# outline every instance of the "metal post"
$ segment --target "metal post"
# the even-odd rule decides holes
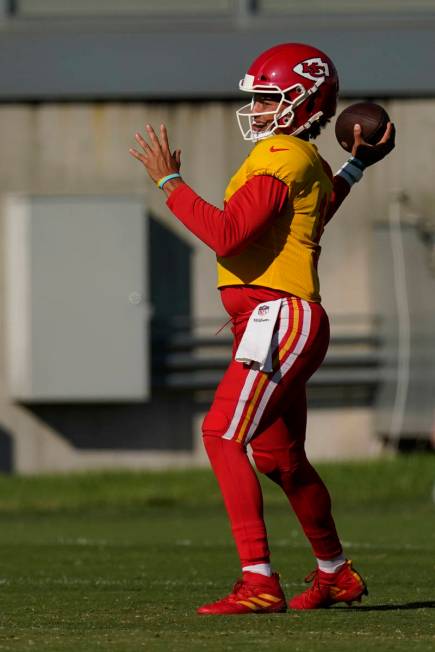
[[[235,0],[235,14],[238,25],[242,27],[250,22],[251,19],[257,14],[258,8],[258,4],[257,0]]]
[[[10,16],[15,16],[18,12],[18,0],[2,0],[1,4],[0,2],[0,7],[3,3],[4,7],[4,13],[5,13]]]
[[[406,199],[404,193],[400,191],[394,194],[389,207],[389,218],[390,238],[393,260],[394,295],[396,300],[398,337],[397,342],[397,369],[396,390],[391,419],[390,432],[391,441],[398,442],[402,433],[409,387],[411,331],[410,315],[406,277],[406,267],[403,242],[401,216],[402,206]]]

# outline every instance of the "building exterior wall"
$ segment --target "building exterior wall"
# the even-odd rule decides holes
[[[162,120],[167,124],[172,145],[182,149],[182,168],[185,180],[210,202],[220,205],[227,180],[249,151],[249,146],[241,140],[234,114],[237,102],[149,103],[21,104],[0,105],[0,198],[4,199],[9,193],[77,195],[119,195],[144,198],[153,216],[192,247],[192,315],[194,319],[213,318],[223,323],[226,319],[215,291],[215,256],[179,224],[166,208],[162,194],[150,183],[141,167],[129,156],[128,149],[134,142],[134,134],[149,122],[157,127]],[[391,193],[400,189],[407,192],[417,211],[435,218],[435,194],[433,186],[435,175],[435,100],[390,100],[383,103],[399,129],[397,149],[386,161],[367,171],[364,180],[355,189],[325,232],[320,266],[323,302],[332,319],[343,316],[368,319],[377,312],[373,297],[373,222],[387,215]],[[14,467],[20,472],[128,465],[138,467],[172,463],[184,464],[204,461],[196,426],[193,449],[175,452],[144,450],[118,452],[76,448],[52,427],[26,407],[15,404],[9,398],[4,375],[5,341],[4,269],[0,267],[0,425],[13,441]],[[371,408],[362,408],[358,417],[352,418],[345,411],[329,410],[325,421],[317,411],[310,421],[309,446],[315,457],[331,456],[332,441],[336,442],[334,455],[347,457],[378,454],[380,448],[374,437]],[[335,170],[345,161],[347,154],[337,145],[332,126],[317,140],[320,151]],[[0,247],[4,258],[4,225],[0,229]]]

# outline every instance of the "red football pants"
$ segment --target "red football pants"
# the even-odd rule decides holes
[[[223,496],[242,566],[270,561],[260,484],[247,456],[247,444],[251,445],[256,466],[283,489],[318,559],[332,559],[341,553],[342,549],[331,513],[331,503],[328,491],[317,473],[307,459],[304,448],[307,410],[305,388],[306,382],[323,361],[329,342],[329,322],[322,306],[264,288],[241,286],[223,288],[222,300],[233,321],[234,344],[233,355],[237,348],[252,310],[260,303],[282,297],[286,297],[273,336],[273,371],[269,374],[255,370],[233,359],[217,389],[213,403],[203,423],[204,444]]]

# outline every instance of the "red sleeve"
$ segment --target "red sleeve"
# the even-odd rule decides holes
[[[350,186],[344,178],[340,176],[333,176],[333,191],[330,198],[325,218],[325,224],[329,222],[340,206],[343,201],[350,192]]]
[[[222,210],[208,203],[198,195],[185,183],[179,185],[171,193],[167,201],[167,205],[177,218],[196,236],[216,252],[217,256],[231,256],[241,252],[246,245],[257,237],[268,222],[279,214],[283,210],[288,198],[288,188],[286,184],[272,176],[266,175],[258,175],[246,182],[231,198]]]
[[[329,200],[328,207],[325,218],[324,224],[328,223],[340,206],[343,201],[350,191],[350,186],[343,177],[337,175],[333,176],[331,168],[325,159],[321,158],[321,160],[324,170],[333,183],[333,190]]]

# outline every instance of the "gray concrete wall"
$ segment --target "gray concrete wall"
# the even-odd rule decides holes
[[[227,180],[250,149],[240,138],[234,114],[237,104],[211,102],[140,105],[132,103],[19,105],[0,106],[0,194],[2,198],[9,193],[126,195],[146,198],[146,204],[157,218],[193,247],[193,314],[195,318],[214,317],[225,320],[216,292],[211,291],[215,283],[215,256],[185,230],[166,208],[162,194],[148,180],[142,168],[127,155],[135,134],[147,121],[157,126],[162,121],[167,122],[171,144],[182,149],[184,179],[211,202],[220,205]],[[435,100],[404,101],[398,100],[384,103],[398,127],[398,147],[387,161],[367,171],[364,180],[356,187],[325,233],[320,267],[324,305],[331,315],[361,315],[367,318],[376,311],[372,289],[372,223],[386,214],[391,191],[405,189],[419,210],[435,217],[435,164],[433,153],[435,146]],[[171,456],[164,451],[125,450],[120,453],[76,448],[58,434],[56,430],[27,409],[10,401],[4,377],[4,270],[0,268],[0,425],[13,441],[15,468],[21,472],[124,465],[144,466],[178,463],[202,462],[203,458],[199,443],[192,452],[182,450]],[[379,447],[374,437],[371,411],[363,409],[357,415],[342,411],[329,411],[326,421],[318,411],[310,421],[309,446],[316,458],[332,454],[348,457],[378,454]],[[318,140],[319,149],[336,170],[348,156],[337,144],[331,127]],[[0,230],[0,248],[4,259],[4,226]]]
[[[290,42],[311,43],[328,53],[339,70],[342,92],[349,96],[427,97],[433,93],[435,82],[435,14],[432,0],[339,2],[339,7],[323,0],[293,3],[283,0],[277,11],[262,11],[261,3],[238,0],[227,4],[229,11],[220,13],[217,1],[197,2],[197,11],[184,12],[181,0],[169,18],[162,2],[149,3],[150,12],[134,16],[121,13],[125,2],[118,2],[120,14],[109,17],[101,6],[94,17],[80,16],[75,3],[67,3],[70,12],[36,16],[15,14],[0,22],[0,98],[9,101],[43,101],[55,99],[86,100],[123,98],[127,100],[197,98],[229,99],[238,97],[237,83],[257,54],[279,43]],[[214,15],[203,9],[208,5]]]

